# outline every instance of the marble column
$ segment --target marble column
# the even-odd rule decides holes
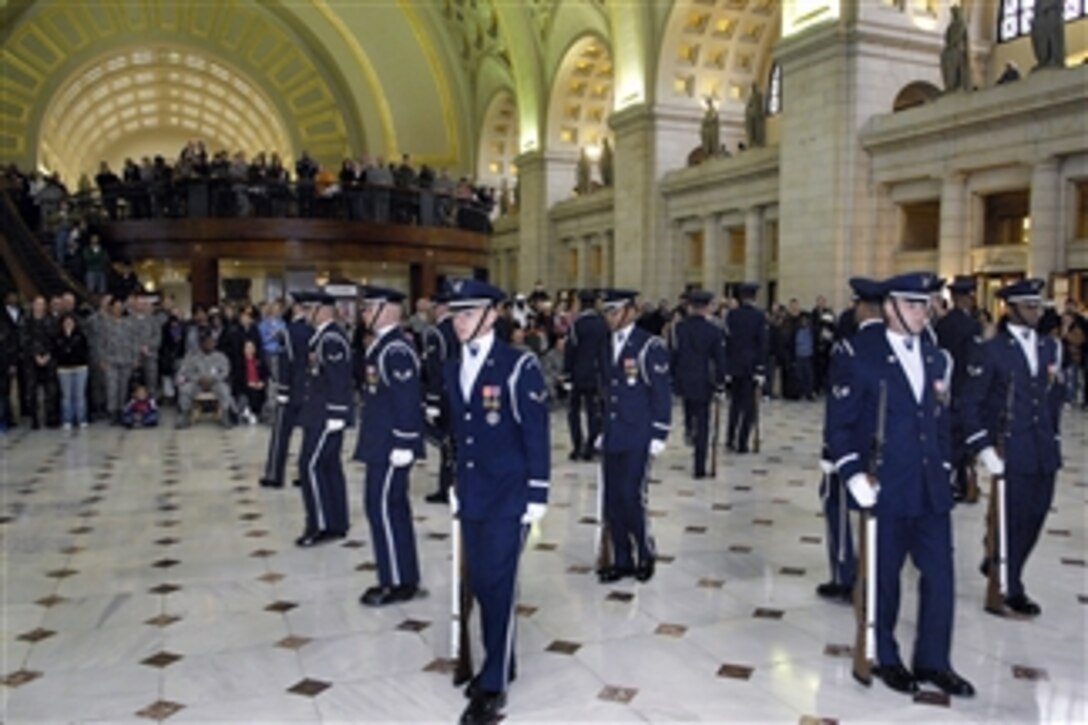
[[[589,276],[589,259],[591,247],[591,237],[587,234],[576,241],[576,247],[578,251],[578,260],[576,282],[577,288],[584,288],[589,286],[588,282]]]
[[[959,274],[966,274],[971,271],[970,242],[968,231],[969,208],[967,202],[967,191],[965,174],[953,171],[942,180],[939,219],[939,235],[938,274],[948,280]]]
[[[760,284],[760,291],[757,299],[763,299],[766,295],[764,274],[763,253],[764,225],[762,207],[750,207],[745,214],[745,246],[744,279],[749,282],[755,282]]]
[[[538,279],[543,281],[546,288],[554,288],[560,281],[559,245],[553,244],[548,212],[552,205],[563,197],[564,189],[569,190],[573,184],[574,172],[574,159],[562,155],[531,152],[519,155],[515,160],[518,170],[520,202],[519,217],[519,255],[516,278],[512,281],[514,290],[530,291]]]
[[[1062,232],[1062,194],[1059,161],[1053,157],[1036,162],[1032,172],[1030,199],[1030,214],[1031,224],[1029,241],[1027,273],[1028,277],[1037,277],[1050,282],[1050,274],[1065,271],[1065,254],[1066,239]]]
[[[713,292],[717,295],[721,293],[722,285],[721,254],[721,238],[720,217],[714,213],[703,218],[703,255],[702,286],[704,290]]]

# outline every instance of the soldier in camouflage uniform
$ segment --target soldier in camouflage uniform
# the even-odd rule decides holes
[[[230,379],[230,364],[226,356],[216,349],[216,338],[205,329],[200,332],[200,349],[186,355],[182,361],[177,376],[178,404],[178,416],[177,425],[178,429],[188,427],[191,421],[191,413],[194,397],[201,392],[213,392],[218,400],[222,426],[230,427],[231,392],[229,383]]]
[[[100,297],[98,309],[83,321],[82,329],[87,338],[89,351],[88,382],[89,414],[92,420],[106,413],[106,391],[105,368],[103,361],[103,340],[104,328],[111,314],[110,309],[112,299],[107,293]]]
[[[105,375],[106,389],[106,407],[112,424],[119,424],[122,410],[128,398],[128,388],[136,358],[136,351],[133,345],[132,322],[131,318],[124,316],[124,301],[115,297],[110,304],[110,315],[104,318],[101,325],[100,340],[100,362]]]
[[[135,297],[130,301],[130,331],[132,335],[132,346],[136,354],[135,367],[143,373],[144,383],[152,397],[157,397],[159,382],[159,351],[162,339],[162,321],[152,313],[151,303],[147,298]]]

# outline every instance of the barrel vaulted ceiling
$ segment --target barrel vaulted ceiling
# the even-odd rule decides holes
[[[573,154],[582,144],[597,145],[609,134],[608,115],[631,105],[662,104],[699,114],[704,95],[742,106],[751,82],[766,83],[771,48],[779,34],[781,0],[675,0],[671,2],[634,2],[615,0],[41,0],[0,0],[0,159],[41,164],[45,155],[53,168],[93,172],[99,157],[120,153],[127,139],[152,136],[207,139],[211,147],[254,152],[270,144],[290,161],[304,150],[333,165],[343,156],[412,154],[416,160],[459,172],[509,176],[519,152],[554,149]]]

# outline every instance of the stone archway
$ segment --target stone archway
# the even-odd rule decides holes
[[[548,151],[561,151],[576,155],[581,148],[586,148],[592,157],[597,155],[604,140],[612,136],[607,121],[612,112],[614,79],[611,51],[605,42],[595,35],[586,35],[574,41],[563,56],[552,87],[548,109],[547,144]]]
[[[514,160],[518,154],[519,128],[516,99],[508,89],[495,94],[488,105],[481,129],[479,148],[477,158],[477,183],[502,189],[504,181],[509,190],[516,184],[517,170]]]

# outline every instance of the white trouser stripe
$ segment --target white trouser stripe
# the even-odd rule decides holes
[[[514,641],[514,634],[516,627],[516,611],[518,599],[518,572],[521,553],[530,527],[526,525],[520,525],[521,533],[514,573],[512,598],[506,633],[506,644],[502,667],[502,691],[505,692],[508,686],[510,663]]]
[[[325,441],[328,434],[328,430],[323,430],[321,435],[308,464],[309,482],[314,499],[317,519],[319,529],[324,531],[326,525],[321,497],[315,469],[316,462],[321,453]]]
[[[389,556],[392,582],[394,586],[400,586],[399,562],[396,553],[393,532],[390,522],[388,500],[392,477],[395,469],[392,465],[387,463],[387,469],[383,485],[382,498],[382,520]]]

